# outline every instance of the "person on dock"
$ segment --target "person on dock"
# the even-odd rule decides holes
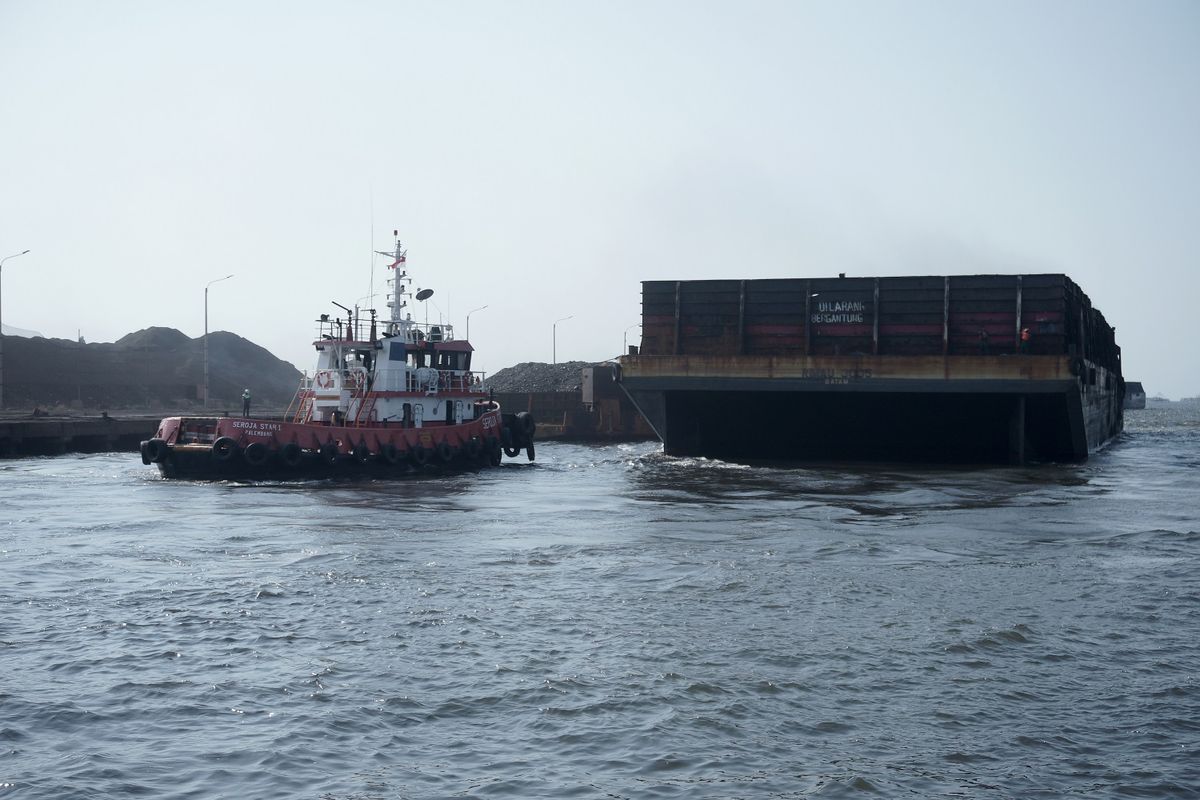
[[[250,412],[251,398],[251,394],[249,388],[244,388],[242,395],[243,409],[243,418],[248,417]]]

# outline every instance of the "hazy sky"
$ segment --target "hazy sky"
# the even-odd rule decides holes
[[[385,259],[369,257],[400,229],[418,285],[435,287],[434,308],[460,327],[469,309],[478,365],[490,372],[523,360],[550,361],[554,319],[574,315],[558,326],[558,358],[598,360],[618,355],[626,329],[640,320],[640,280],[1061,271],[1075,278],[1116,328],[1127,377],[1171,398],[1200,393],[1200,4],[1193,2],[726,2],[213,2],[71,2],[0,0],[0,255],[32,249],[3,267],[4,322],[58,337],[108,341],[150,325],[203,333],[203,287],[209,280],[236,273],[210,291],[209,328],[236,332],[311,370],[313,319],[335,300],[349,306],[383,284]]]

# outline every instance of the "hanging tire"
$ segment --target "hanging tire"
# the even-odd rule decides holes
[[[442,440],[436,447],[436,453],[439,459],[444,463],[448,463],[454,458],[455,452],[451,445],[446,441]]]
[[[166,441],[160,438],[153,438],[142,443],[142,454],[143,462],[147,464],[156,463],[162,463],[170,452]]]
[[[339,457],[339,452],[335,443],[328,442],[321,446],[319,453],[321,460],[328,465],[332,466],[337,464]]]
[[[533,462],[535,459],[535,447],[532,441],[530,441],[525,449],[528,461]]]
[[[389,442],[384,444],[379,453],[379,457],[381,461],[390,466],[395,466],[400,462],[401,458],[400,454],[395,444]]]
[[[292,468],[297,467],[301,462],[303,455],[302,450],[296,442],[290,442],[283,445],[279,452],[280,460],[285,467]]]
[[[516,416],[517,424],[519,429],[527,441],[531,441],[536,430],[536,423],[531,413],[527,412],[518,412]]]
[[[370,458],[370,451],[363,441],[361,442],[352,449],[352,456],[357,463],[362,464],[366,464]]]
[[[212,456],[214,460],[222,463],[226,463],[232,460],[238,453],[239,448],[236,441],[230,437],[220,437],[212,444]]]
[[[513,458],[519,455],[522,449],[518,447],[516,448],[504,447],[503,450],[504,454],[511,458]]]
[[[262,442],[255,441],[247,445],[243,452],[243,458],[247,464],[253,467],[260,467],[265,465],[270,456],[270,450],[266,444]]]
[[[410,450],[410,459],[415,466],[424,466],[429,460],[430,451],[419,445],[417,445]]]

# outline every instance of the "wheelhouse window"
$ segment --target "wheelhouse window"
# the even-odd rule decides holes
[[[437,351],[435,365],[440,370],[469,370],[470,358],[471,353],[458,351]]]

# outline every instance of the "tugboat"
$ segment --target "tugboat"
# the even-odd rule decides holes
[[[157,465],[163,477],[195,479],[280,479],[357,473],[398,476],[426,470],[469,469],[500,465],[504,454],[513,459],[524,449],[529,462],[535,459],[535,421],[529,413],[504,414],[471,364],[473,348],[468,341],[455,339],[452,325],[414,322],[409,301],[425,302],[434,292],[426,287],[412,294],[412,279],[407,272],[407,252],[397,237],[394,252],[376,251],[395,260],[390,265],[389,319],[379,322],[375,309],[365,309],[370,319],[364,322],[361,311],[333,303],[346,314],[345,319],[321,313],[314,343],[318,359],[312,378],[305,377],[283,419],[173,416],[161,420],[154,437],[140,443],[142,463]]]

